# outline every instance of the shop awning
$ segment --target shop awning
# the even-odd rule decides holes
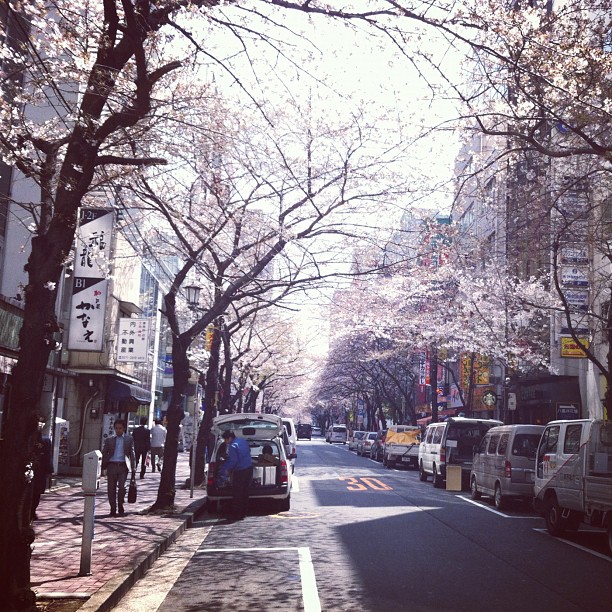
[[[141,404],[152,402],[152,395],[150,391],[129,383],[116,380],[111,380],[108,389],[108,398],[112,400],[117,401],[132,399]]]

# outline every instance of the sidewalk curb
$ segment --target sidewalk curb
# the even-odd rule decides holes
[[[180,536],[188,528],[192,525],[196,514],[203,508],[206,502],[206,497],[194,501],[175,517],[183,521],[173,530],[167,532],[153,550],[144,553],[138,557],[117,576],[89,598],[78,610],[85,612],[105,612],[113,609],[136,582],[143,577],[153,564]]]

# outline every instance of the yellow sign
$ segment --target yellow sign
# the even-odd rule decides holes
[[[479,354],[474,354],[473,373],[472,370],[472,355],[467,353],[462,354],[461,369],[461,374],[462,386],[464,390],[469,388],[470,380],[471,376],[474,385],[489,385],[489,360],[488,356]]]
[[[579,338],[580,342],[578,344],[572,337],[561,337],[561,357],[568,358],[585,358],[586,354],[583,348],[589,348],[589,339],[584,337]]]

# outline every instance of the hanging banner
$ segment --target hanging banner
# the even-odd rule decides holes
[[[104,350],[104,327],[106,308],[107,286],[109,282],[105,279],[74,277],[73,292],[70,310],[70,320],[68,350],[99,351]]]
[[[85,208],[80,210],[79,226],[75,238],[75,250],[74,273],[75,277],[106,278],[109,269],[111,241],[115,214],[112,209],[91,209]]]
[[[111,244],[114,220],[114,209],[81,208],[79,216],[79,225],[75,237],[74,279],[70,309],[70,326],[68,332],[68,350],[75,350],[100,352],[104,350],[104,329],[108,283],[107,278],[110,266]]]
[[[148,336],[149,320],[145,318],[121,318],[119,321],[119,327],[117,349],[117,362],[125,362],[142,363],[147,361],[148,348],[149,348]]]

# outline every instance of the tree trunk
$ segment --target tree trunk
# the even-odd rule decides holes
[[[174,509],[176,470],[180,430],[180,424],[184,417],[184,405],[189,386],[190,368],[187,353],[191,340],[182,336],[173,336],[172,351],[174,378],[174,384],[172,394],[167,413],[167,435],[164,450],[164,459],[157,499],[150,510],[170,510]]]
[[[224,356],[224,376],[221,382],[222,396],[221,395],[220,412],[228,414],[232,412],[232,393],[231,395],[232,383],[233,365],[230,342],[230,336],[227,329],[227,327],[224,323],[221,330],[221,338]]]
[[[217,414],[217,397],[220,357],[221,340],[220,327],[221,322],[216,319],[213,329],[213,334],[209,360],[206,377],[204,408],[204,416],[202,425],[199,429],[195,456],[194,483],[199,486],[204,482],[206,458],[206,450],[211,429],[212,421]]]
[[[438,398],[437,394],[438,380],[437,375],[438,371],[437,354],[437,350],[434,346],[431,350],[430,369],[430,379],[431,399],[432,423],[438,422]]]
[[[4,439],[0,443],[0,478],[3,500],[0,506],[0,610],[29,609],[35,605],[35,596],[30,587],[30,547],[36,535],[30,525],[30,505],[31,493],[27,466],[32,462],[34,445],[36,437],[41,395],[54,332],[58,330],[55,314],[56,291],[48,289],[48,282],[59,282],[62,268],[58,260],[64,243],[71,244],[72,227],[67,223],[63,233],[61,229],[51,249],[48,244],[48,240],[40,237],[34,238],[32,242],[32,251],[26,268],[29,275],[29,283],[25,291],[25,305],[23,325],[20,331],[20,355],[11,377],[11,391],[7,408]]]

